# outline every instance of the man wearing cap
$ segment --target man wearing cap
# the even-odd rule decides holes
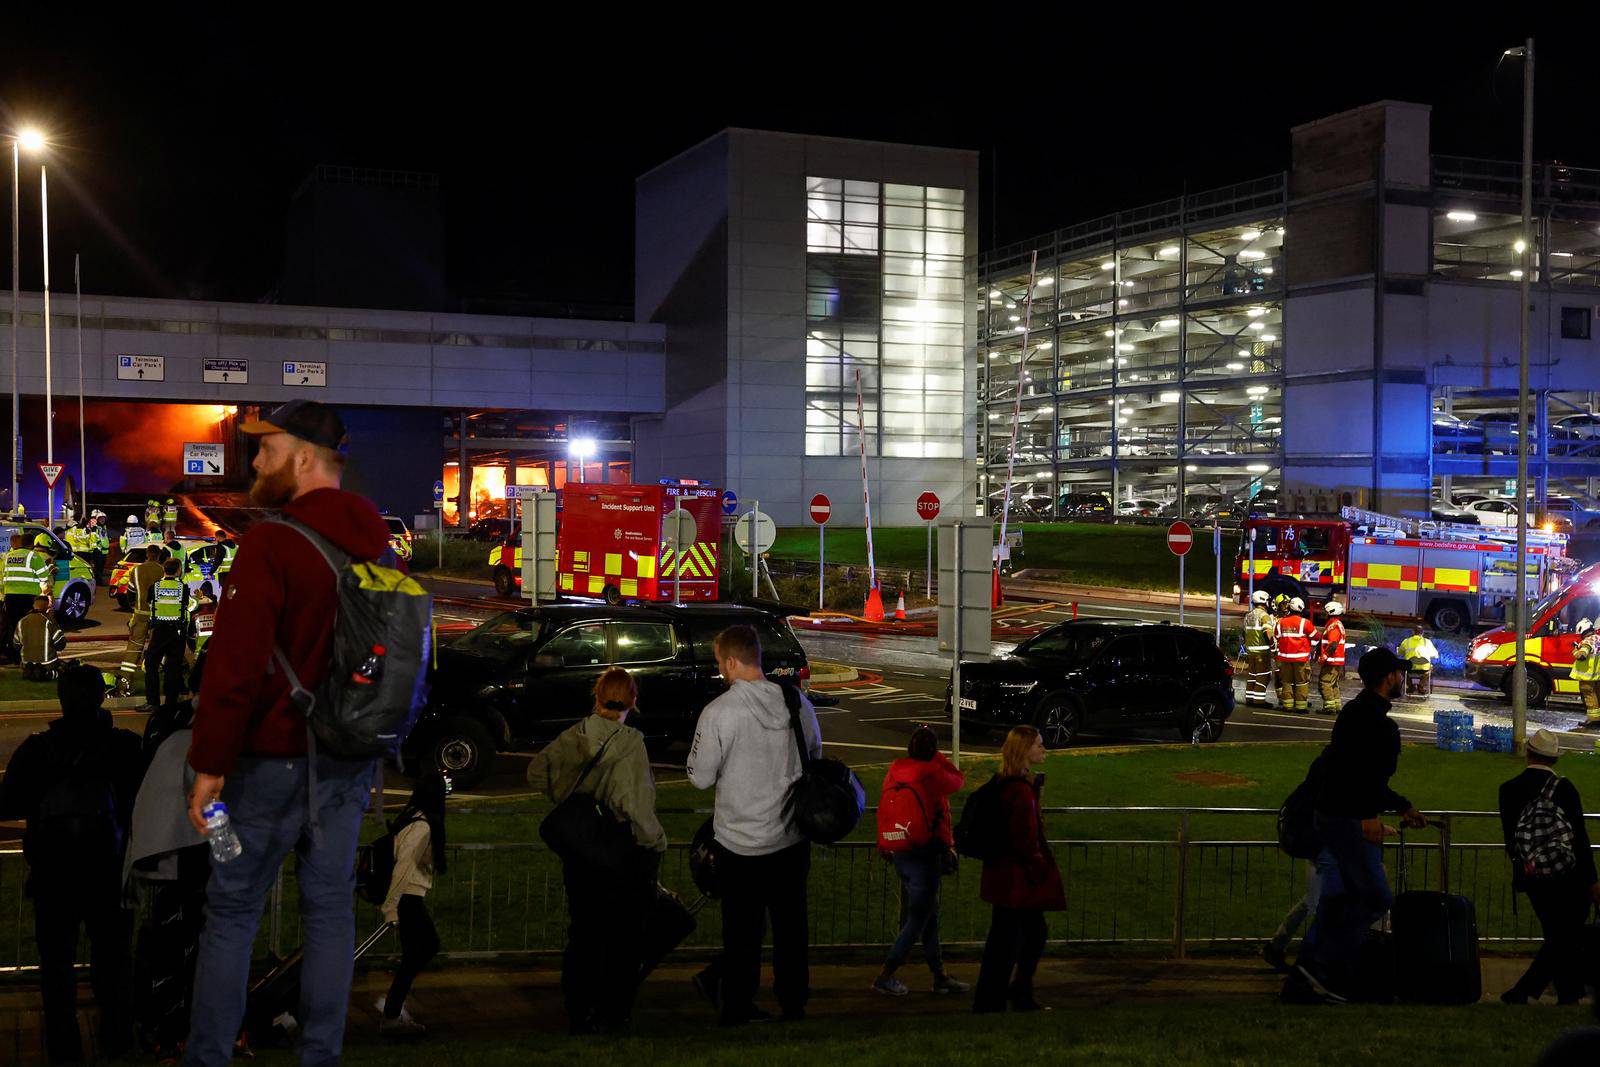
[[[1542,728],[1526,741],[1526,770],[1500,786],[1499,803],[1505,846],[1512,863],[1513,890],[1526,893],[1543,930],[1544,942],[1526,972],[1500,999],[1507,1004],[1524,1004],[1539,997],[1553,980],[1559,1003],[1576,1004],[1584,989],[1580,951],[1582,930],[1591,904],[1600,904],[1600,883],[1585,826],[1581,798],[1574,784],[1554,771],[1561,750],[1556,735]],[[1570,838],[1560,828],[1556,813],[1565,819]],[[1524,855],[1531,845],[1536,855]]]
[[[194,986],[191,1029],[184,1063],[220,1067],[229,1063],[244,1010],[252,946],[265,900],[288,853],[297,851],[301,919],[304,927],[300,1063],[337,1063],[341,1054],[354,951],[353,872],[359,826],[373,776],[373,760],[342,760],[319,750],[311,789],[305,717],[291,698],[284,671],[273,668],[274,646],[279,647],[306,689],[315,691],[328,672],[337,600],[334,574],[321,552],[305,534],[281,522],[257,522],[243,537],[217,609],[187,760],[196,773],[189,814],[197,833],[204,833],[203,809],[220,797],[243,849],[232,861],[213,864]],[[317,402],[293,401],[240,429],[259,438],[250,501],[311,528],[357,561],[381,558],[387,546],[388,528],[371,502],[339,488],[348,443],[343,423],[335,411]]]
[[[1402,692],[1407,664],[1392,651],[1379,646],[1364,654],[1356,668],[1364,689],[1341,709],[1333,728],[1331,741],[1320,758],[1323,765],[1315,807],[1315,828],[1325,847],[1317,866],[1325,872],[1317,908],[1315,946],[1300,959],[1290,980],[1304,983],[1318,999],[1342,1003],[1355,994],[1356,964],[1366,932],[1394,903],[1382,859],[1381,841],[1394,831],[1379,819],[1380,812],[1400,812],[1407,826],[1422,827],[1426,820],[1411,802],[1388,786],[1396,769],[1401,746],[1398,726],[1388,715],[1392,700]]]

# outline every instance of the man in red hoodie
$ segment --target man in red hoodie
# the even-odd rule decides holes
[[[283,523],[259,522],[243,536],[217,611],[194,720],[189,762],[196,774],[188,815],[199,834],[207,832],[203,809],[220,797],[243,850],[231,860],[212,863],[185,1065],[228,1065],[244,1012],[251,950],[267,894],[289,851],[297,851],[303,941],[300,1064],[339,1062],[353,962],[354,915],[351,903],[357,838],[375,767],[372,760],[349,761],[317,753],[314,796],[308,786],[307,724],[272,656],[278,644],[306,688],[315,691],[328,671],[337,602],[333,569],[307,536]],[[339,489],[347,443],[344,425],[332,408],[297,399],[240,429],[260,437],[251,501],[308,526],[358,561],[381,558],[388,545],[387,527],[370,501]],[[313,805],[319,828],[312,832]]]

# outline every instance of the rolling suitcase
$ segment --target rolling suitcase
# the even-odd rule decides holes
[[[641,966],[639,977],[641,982],[679,945],[696,929],[696,915],[708,899],[704,894],[686,906],[677,893],[658,884],[654,898],[645,916],[643,936],[644,941],[640,956]]]
[[[1391,912],[1395,966],[1395,992],[1400,999],[1411,1002],[1437,1004],[1469,1004],[1481,1000],[1482,990],[1475,908],[1469,898],[1439,892],[1403,891],[1396,896]]]
[[[291,1037],[298,1026],[293,1014],[299,1009],[301,975],[303,964],[303,951],[298,948],[249,987],[243,1029],[245,1043],[258,1047]],[[354,948],[354,959],[359,961],[395,924],[385,922]]]

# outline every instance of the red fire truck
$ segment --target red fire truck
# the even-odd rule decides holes
[[[718,598],[721,525],[721,489],[686,483],[646,485],[569,484],[558,493],[556,588],[558,597],[596,597],[616,605],[626,600],[672,601],[679,585],[683,601],[713,601]],[[514,525],[506,542],[489,551],[489,564],[499,594],[514,596],[522,581],[521,525]],[[675,556],[663,528],[666,517],[679,506],[693,517],[698,532],[695,541]]]
[[[1339,520],[1251,519],[1244,522],[1234,567],[1234,599],[1243,604],[1254,588],[1301,598],[1310,606],[1340,595],[1349,610],[1405,621],[1425,620],[1436,630],[1465,633],[1480,625],[1497,625],[1505,620],[1506,605],[1514,596],[1516,568],[1515,531],[1399,518],[1346,506]],[[1531,529],[1527,536],[1527,587],[1535,597],[1559,585],[1574,565],[1565,557],[1566,536]]]

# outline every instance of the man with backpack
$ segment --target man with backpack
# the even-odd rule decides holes
[[[25,819],[24,854],[29,870],[25,893],[33,899],[47,1050],[52,1063],[82,1059],[73,964],[81,926],[86,928],[91,948],[91,980],[100,1014],[101,1052],[113,1057],[127,1051],[131,1045],[129,951],[131,916],[121,905],[123,849],[143,767],[137,735],[114,727],[103,703],[105,688],[99,671],[83,664],[66,668],[56,684],[62,715],[43,732],[29,736],[15,751],[0,782],[0,819]]]
[[[1582,803],[1576,785],[1554,771],[1561,750],[1555,733],[1541,729],[1526,741],[1526,770],[1500,786],[1499,804],[1506,851],[1511,860],[1513,889],[1526,894],[1541,924],[1545,941],[1525,973],[1500,999],[1507,1004],[1524,1004],[1539,997],[1553,980],[1560,1004],[1576,1004],[1584,989],[1580,957],[1581,935],[1591,904],[1600,905],[1600,883],[1585,826]]]
[[[769,914],[772,925],[774,992],[785,1020],[802,1019],[809,994],[806,892],[811,844],[792,824],[785,800],[804,770],[784,689],[764,677],[759,636],[750,625],[736,625],[722,631],[714,642],[714,654],[728,691],[709,704],[700,715],[687,764],[688,779],[698,789],[716,788],[713,819],[717,868],[721,889],[723,952],[717,978],[722,1024],[737,1025],[771,1017],[752,1003],[760,978],[761,947]],[[804,696],[792,691],[798,699],[798,716],[810,759],[821,757],[820,732],[814,708]]]
[[[308,721],[290,679],[314,693],[330,675],[340,594],[329,556],[306,532],[282,521],[260,521],[244,537],[216,616],[187,760],[196,773],[188,816],[197,833],[206,834],[208,805],[221,798],[243,852],[222,863],[213,858],[185,1064],[219,1067],[229,1063],[245,1007],[251,950],[266,897],[288,853],[298,852],[298,883],[304,940],[300,1063],[336,1063],[341,1055],[354,952],[353,884],[357,839],[374,772],[373,758],[343,759],[321,748],[308,758]],[[371,502],[339,488],[348,444],[344,426],[334,410],[316,402],[292,401],[240,430],[260,438],[250,499],[258,507],[275,510],[355,560],[379,560],[388,546],[388,529]]]

